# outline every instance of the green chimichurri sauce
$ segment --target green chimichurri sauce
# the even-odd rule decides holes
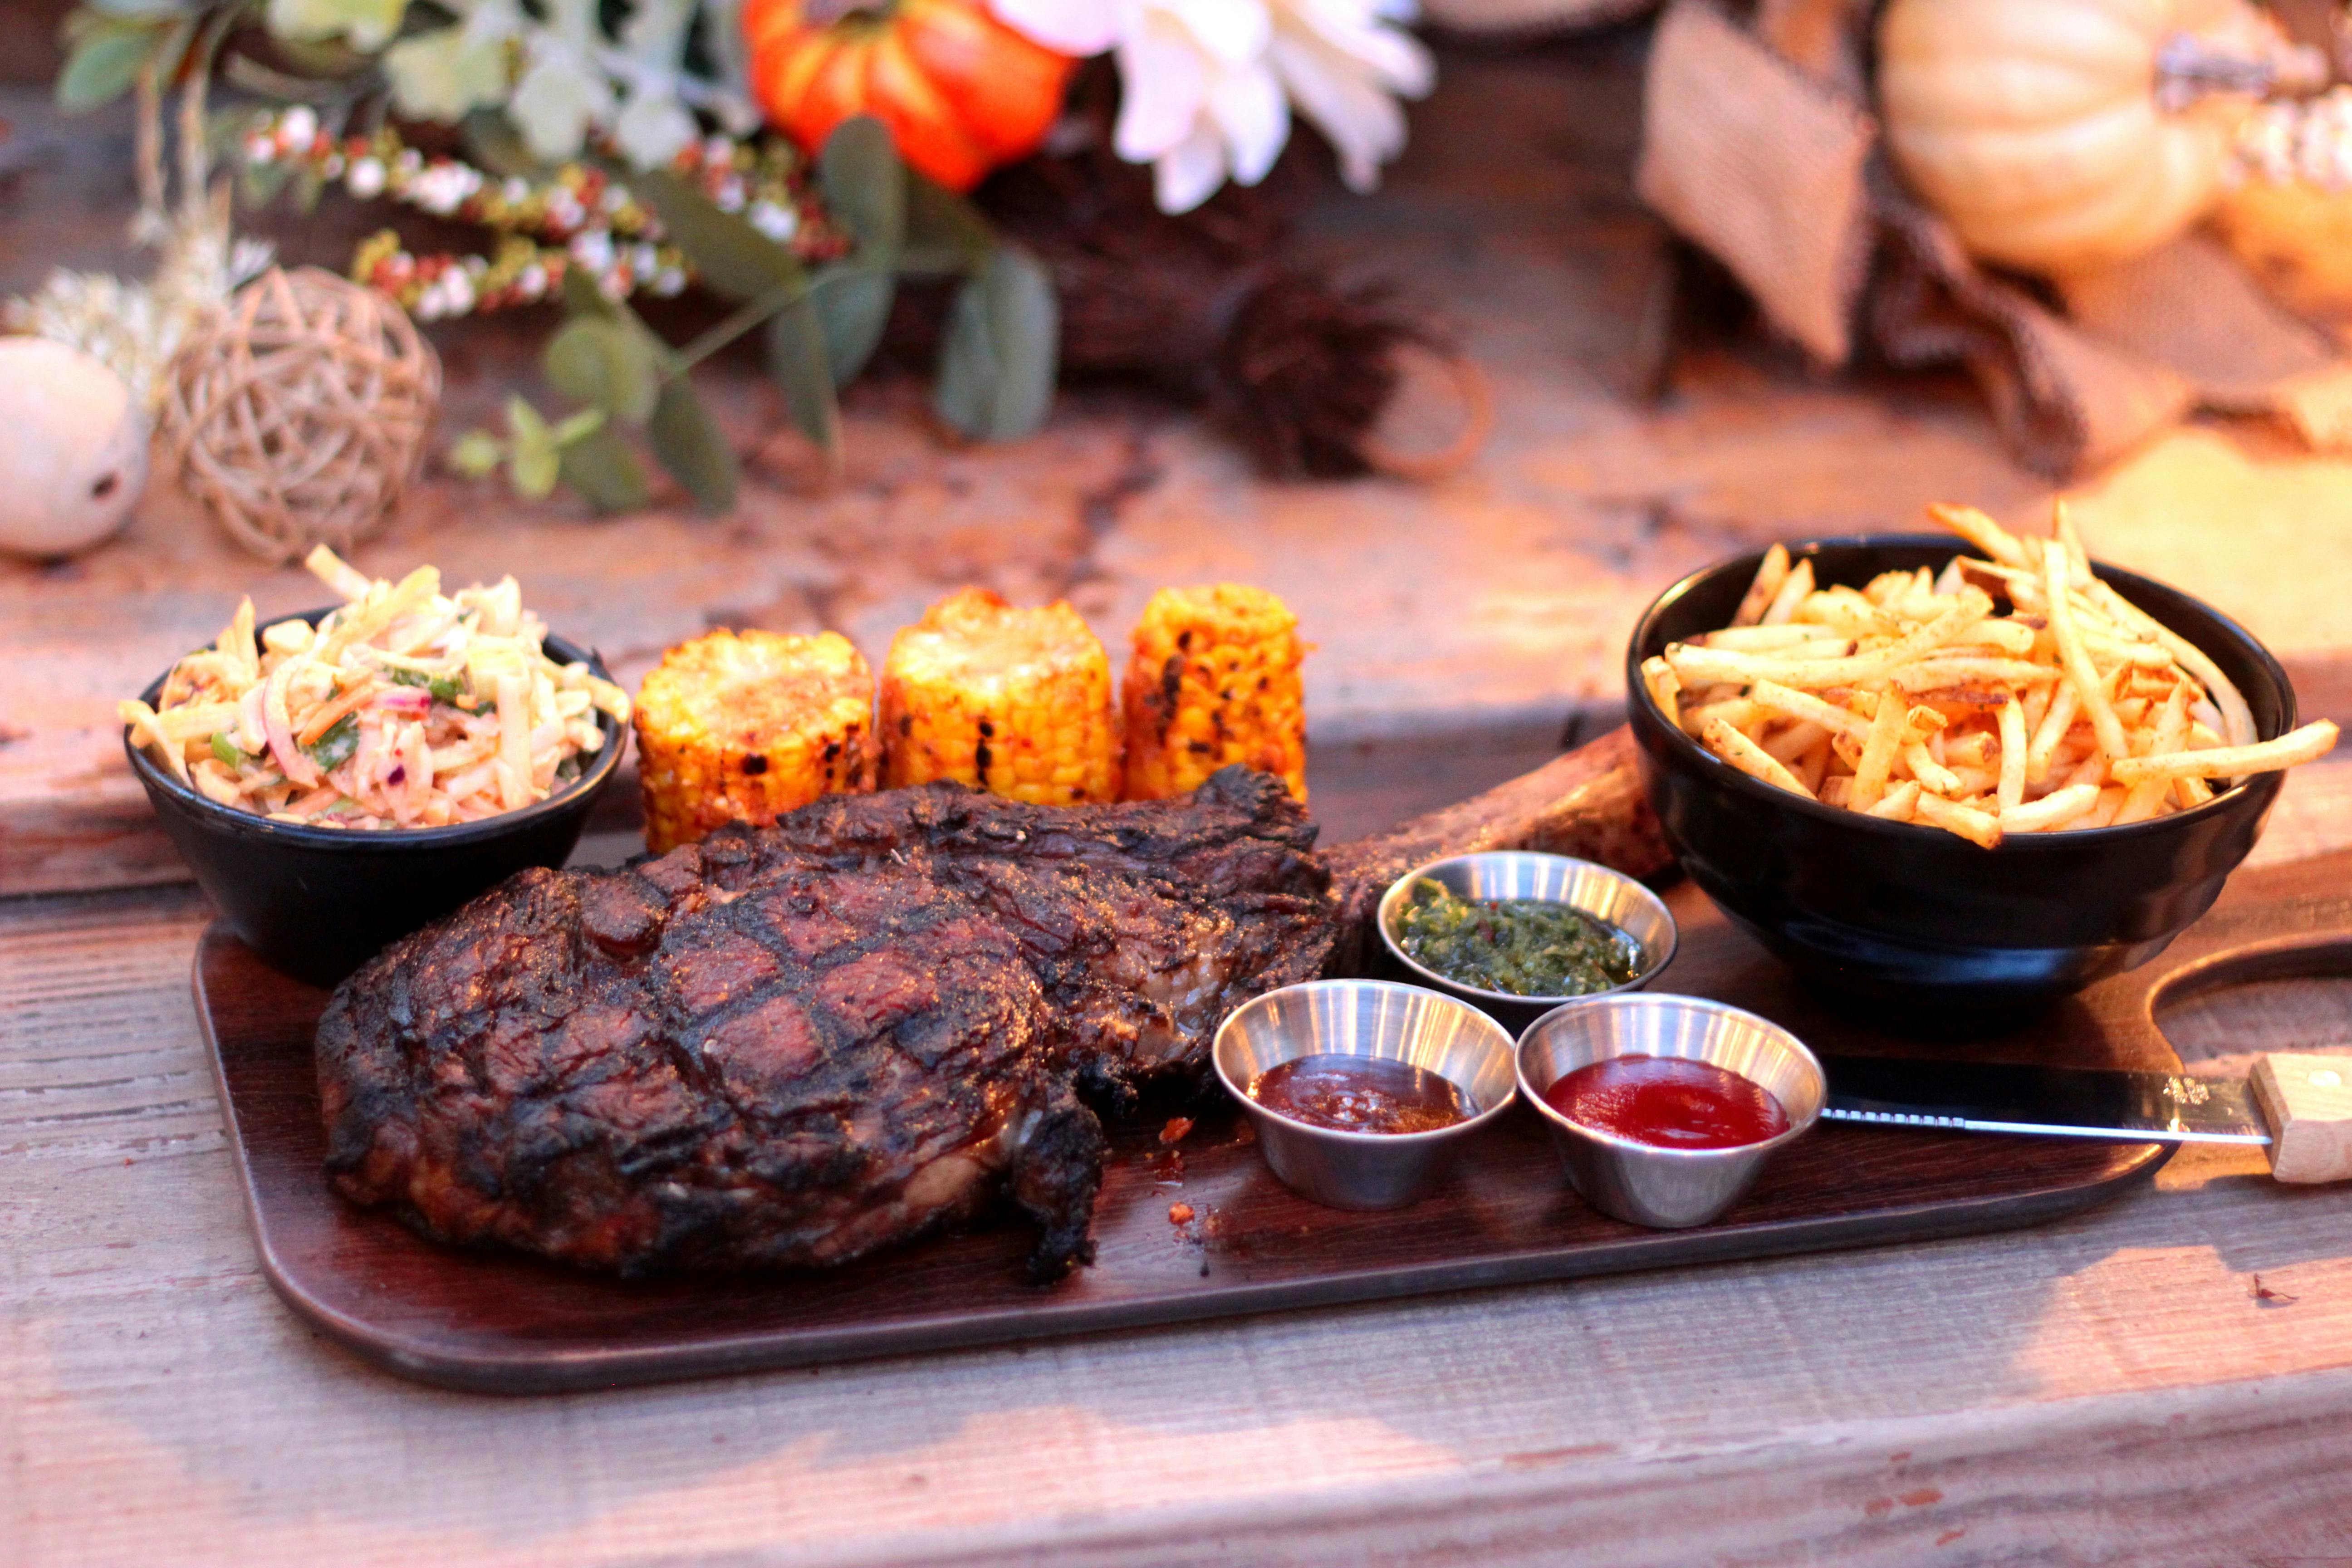
[[[1459,897],[1432,879],[1417,879],[1397,918],[1398,945],[1416,963],[1458,984],[1519,996],[1576,996],[1603,991],[1630,982],[1641,970],[1643,956],[1639,944],[1622,931],[1565,904],[1536,900],[1473,900]]]

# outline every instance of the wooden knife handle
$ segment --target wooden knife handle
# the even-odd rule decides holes
[[[2257,1058],[2249,1084],[2274,1139],[2268,1151],[2273,1176],[2284,1184],[2323,1184],[2352,1178],[2352,1058],[2279,1052]]]

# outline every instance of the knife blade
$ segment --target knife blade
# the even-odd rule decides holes
[[[1824,1054],[1820,1057],[1829,1082],[1823,1118],[1855,1122],[1977,1131],[2133,1141],[2269,1145],[2273,1137],[2248,1082],[2149,1072]]]

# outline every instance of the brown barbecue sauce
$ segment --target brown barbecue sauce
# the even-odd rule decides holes
[[[1316,1053],[1279,1063],[1249,1081],[1249,1096],[1268,1110],[1307,1125],[1351,1132],[1398,1134],[1434,1131],[1458,1123],[1475,1114],[1475,1108],[1464,1091],[1448,1079],[1402,1061],[1339,1053]]]

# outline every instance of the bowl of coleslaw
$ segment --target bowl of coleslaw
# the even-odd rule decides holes
[[[528,867],[562,865],[621,761],[630,703],[592,651],[553,636],[526,609],[512,578],[444,595],[435,569],[422,566],[396,583],[365,577],[321,547],[304,563],[343,596],[343,603],[257,626],[248,599],[211,647],[190,652],[121,710],[130,761],[168,834],[231,930],[273,966],[312,984],[332,984],[386,945]]]

